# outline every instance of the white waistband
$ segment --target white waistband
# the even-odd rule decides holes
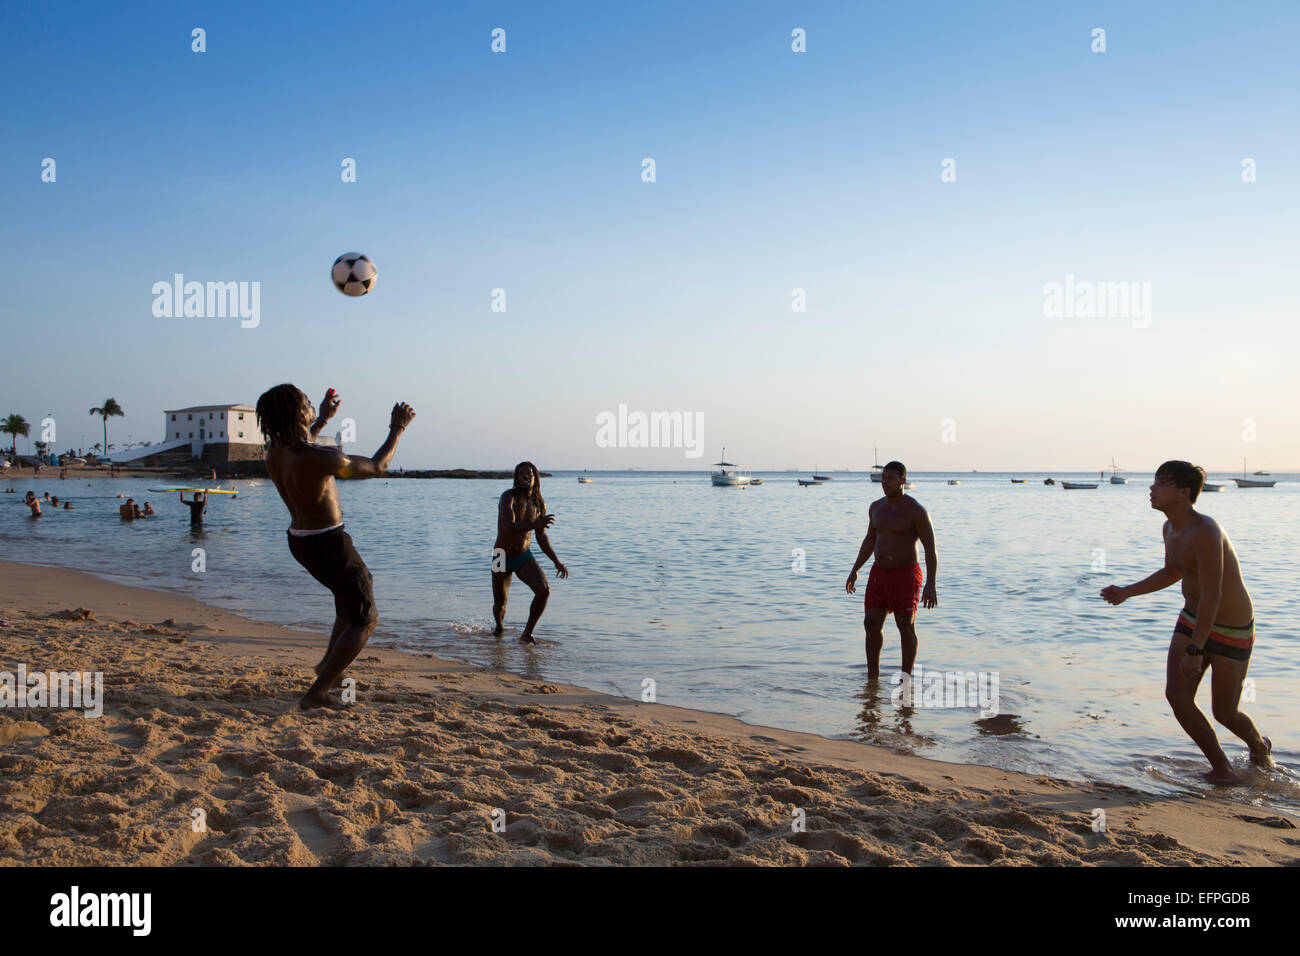
[[[291,528],[287,529],[290,536],[301,537],[314,536],[344,527],[342,522],[333,526],[327,528],[306,530]]]

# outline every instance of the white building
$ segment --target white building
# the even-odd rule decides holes
[[[221,404],[189,407],[164,411],[164,445],[184,440],[191,442],[192,457],[225,461],[262,459],[264,447],[263,437],[257,423],[255,409],[248,404]]]

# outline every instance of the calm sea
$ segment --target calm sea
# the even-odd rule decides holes
[[[381,479],[339,486],[347,528],[373,572],[380,619],[376,640],[496,668],[639,698],[648,679],[662,703],[732,714],[749,722],[867,741],[934,758],[1079,779],[1101,779],[1159,793],[1206,789],[1198,776],[1208,766],[1175,722],[1163,697],[1165,656],[1182,597],[1175,588],[1110,607],[1097,596],[1104,585],[1136,581],[1162,566],[1161,517],[1147,505],[1148,477],[1076,492],[1042,485],[1042,474],[915,474],[914,496],[928,508],[937,532],[939,608],[918,612],[919,662],[926,670],[997,675],[997,706],[904,706],[891,679],[899,664],[897,632],[888,620],[881,684],[866,683],[862,622],[863,569],[856,597],[842,590],[879,488],[862,473],[841,473],[822,486],[799,488],[792,472],[764,473],[761,488],[713,488],[704,473],[592,472],[590,485],[566,471],[542,482],[549,510],[558,515],[550,538],[572,576],[561,582],[533,544],[553,586],[536,649],[517,644],[531,592],[514,582],[505,641],[491,638],[490,560],[501,481]],[[15,494],[0,499],[0,558],[82,569],[131,583],[180,592],[254,618],[325,631],[333,615],[330,596],[290,558],[285,542],[288,515],[269,481],[237,482],[239,497],[213,500],[204,530],[194,533],[176,496],[148,492],[160,479],[6,481],[6,485],[69,496],[76,507],[32,522]],[[1274,489],[1227,489],[1198,503],[1230,533],[1255,603],[1258,628],[1245,709],[1273,740],[1282,768],[1227,793],[1239,800],[1296,812],[1300,809],[1300,748],[1300,595],[1294,558],[1300,527],[1300,480],[1279,475]],[[124,525],[117,516],[118,492],[154,502],[157,518]],[[1245,769],[1245,745],[1218,727],[1221,742],[1236,765]],[[206,549],[206,571],[191,571],[193,548]],[[1209,715],[1208,680],[1198,699]]]

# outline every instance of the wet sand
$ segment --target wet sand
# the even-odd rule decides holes
[[[0,863],[88,865],[627,864],[851,865],[1277,865],[1300,859],[1300,834],[1288,818],[1215,797],[1156,798],[1119,787],[1080,784],[906,756],[861,744],[748,725],[729,717],[615,697],[433,658],[368,647],[354,667],[356,703],[306,714],[295,705],[324,649],[325,636],[253,621],[179,596],[114,584],[80,572],[0,563],[0,669],[103,671],[105,712],[97,719],[58,709],[0,709]],[[1092,831],[1094,807],[1106,812],[1106,831]]]

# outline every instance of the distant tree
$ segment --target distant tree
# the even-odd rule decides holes
[[[0,432],[14,437],[13,446],[10,451],[16,455],[16,436],[28,437],[30,426],[23,416],[15,414],[9,414],[0,425]]]
[[[102,418],[104,431],[104,440],[103,445],[107,452],[110,447],[107,440],[107,418],[112,417],[124,417],[124,411],[114,398],[108,398],[101,407],[97,407],[89,409],[89,415],[94,416],[98,415]]]

